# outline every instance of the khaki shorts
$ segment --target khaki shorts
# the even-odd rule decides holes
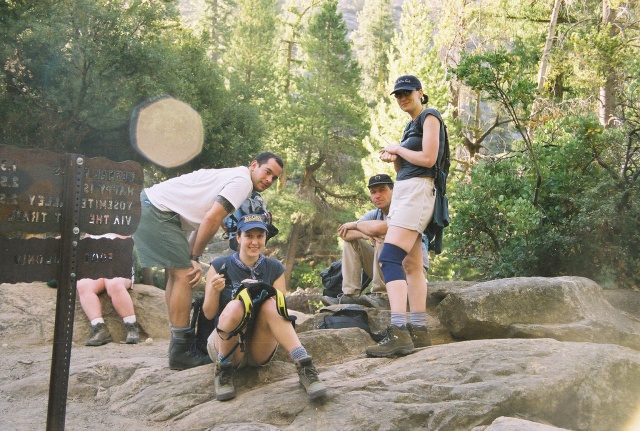
[[[247,367],[264,367],[272,360],[275,355],[277,351],[278,345],[274,350],[268,360],[265,364],[260,364],[252,357],[251,352],[250,343],[250,339],[244,339],[244,345],[245,353],[243,358],[240,362],[236,367],[237,370]],[[210,357],[215,364],[218,359],[218,353],[215,347],[215,337],[219,337],[215,329],[208,338],[207,341],[207,350]],[[237,348],[238,349],[242,348],[239,345]]]
[[[393,189],[392,200],[388,216],[388,225],[404,228],[422,233],[433,217],[436,193],[434,179],[429,177],[417,177],[405,180],[401,180],[396,182]]]

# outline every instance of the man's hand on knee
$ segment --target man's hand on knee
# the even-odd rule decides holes
[[[187,278],[192,289],[196,287],[200,283],[202,279],[202,274],[203,272],[200,263],[196,261],[192,261],[193,268],[187,273]]]

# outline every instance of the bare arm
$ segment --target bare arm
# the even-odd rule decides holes
[[[363,221],[355,221],[353,222],[347,222],[340,226],[338,230],[338,234],[343,240],[348,241],[353,241],[359,239],[368,239],[368,237],[358,229]]]
[[[217,200],[206,214],[198,229],[192,235],[190,239],[191,254],[195,256],[200,256],[204,251],[207,245],[223,223],[223,220],[235,209],[227,203],[230,206],[226,208]]]
[[[235,209],[225,198],[219,197],[214,203],[210,210],[206,213],[204,218],[198,229],[192,233],[189,239],[189,244],[191,251],[191,255],[196,256],[200,256],[204,251],[207,245],[222,224],[225,217]],[[195,260],[191,260],[192,268],[187,274],[187,277],[190,278],[190,284],[192,288],[196,287],[200,282],[202,275],[202,268],[200,263]]]
[[[285,277],[283,273],[279,278],[274,281],[273,286],[275,288],[284,294],[286,294],[286,288]]]
[[[415,165],[419,166],[430,167],[434,166],[437,160],[439,145],[440,122],[434,115],[428,115],[425,120],[423,126],[422,151],[415,151],[405,148],[400,145],[391,145],[386,147],[380,151],[381,155],[381,161],[394,162],[394,167],[397,171],[399,167],[399,161],[390,156],[396,155]]]
[[[367,220],[365,221],[360,221],[358,224],[358,230],[362,233],[368,237],[384,237],[386,234],[388,228],[387,221],[383,220]]]
[[[220,295],[225,286],[225,279],[223,275],[217,273],[212,265],[207,273],[204,292],[205,292],[202,309],[206,318],[210,320],[218,313],[219,307]]]

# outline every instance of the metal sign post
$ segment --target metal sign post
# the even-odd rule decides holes
[[[75,310],[77,271],[78,249],[80,237],[80,204],[82,196],[82,166],[85,162],[81,156],[74,154],[66,154],[66,171],[63,195],[63,205],[64,215],[61,229],[60,256],[64,256],[59,266],[58,277],[58,285],[52,358],[50,378],[47,425],[47,431],[63,430],[65,425],[66,407],[73,327]]]
[[[47,419],[47,431],[64,430],[76,296],[76,280],[83,278],[131,277],[133,240],[129,239],[97,239],[83,238],[84,234],[99,235],[110,233],[126,236],[133,234],[140,220],[140,193],[143,181],[142,167],[134,162],[114,162],[104,158],[86,158],[77,154],[60,154],[46,151],[0,146],[0,283],[8,283],[57,280],[58,284]]]

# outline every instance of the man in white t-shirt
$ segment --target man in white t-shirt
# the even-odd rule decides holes
[[[190,317],[192,298],[192,288],[198,285],[202,277],[202,269],[199,260],[207,245],[221,226],[225,217],[232,213],[255,191],[262,192],[272,185],[279,177],[283,168],[282,158],[272,153],[264,152],[255,157],[249,166],[223,169],[203,169],[164,181],[142,191],[141,196],[142,213],[140,223],[133,237],[141,266],[166,268],[167,277],[165,294],[171,328],[171,341],[169,347],[169,365],[171,369],[181,370],[212,362],[210,358],[195,347],[195,335],[190,327]]]

